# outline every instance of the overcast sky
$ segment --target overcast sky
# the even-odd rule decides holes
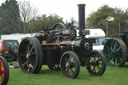
[[[116,7],[124,9],[124,10],[128,8],[128,0],[29,0],[33,6],[35,6],[38,10],[39,8],[39,12],[40,16],[42,14],[52,14],[54,13],[64,18],[64,20],[68,19],[68,20],[72,17],[76,20],[78,20],[78,10],[77,5],[78,3],[82,3],[86,4],[86,8],[85,11],[86,17],[90,15],[89,14],[95,11],[99,8],[104,5],[109,5],[111,7]],[[1,4],[2,3],[6,0],[0,0],[0,6]],[[23,0],[19,0],[17,1],[21,1]]]

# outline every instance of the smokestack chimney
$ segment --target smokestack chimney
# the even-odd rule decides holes
[[[78,13],[79,17],[79,33],[80,37],[84,38],[85,36],[82,31],[83,30],[85,29],[85,6],[87,5],[83,4],[78,4],[78,11],[79,15]]]

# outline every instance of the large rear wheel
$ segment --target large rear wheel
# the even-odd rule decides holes
[[[43,54],[42,48],[40,43],[38,39],[34,37],[27,37],[23,39],[19,47],[18,55],[18,59],[20,67],[21,68],[23,72],[32,73],[38,73],[40,70],[42,66]]]
[[[115,66],[123,66],[125,63],[127,59],[127,47],[124,42],[120,39],[115,38],[111,38],[113,39],[109,39],[105,44],[104,47],[103,52],[107,61],[108,65]]]

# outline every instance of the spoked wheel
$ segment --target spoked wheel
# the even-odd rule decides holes
[[[114,38],[109,40],[105,43],[104,47],[103,52],[107,61],[108,65],[115,66],[123,66],[125,63],[127,59],[127,48],[124,42],[120,39],[118,39]]]
[[[58,65],[48,65],[49,69],[52,70],[56,71],[60,71],[60,66]]]
[[[7,85],[9,78],[9,70],[7,62],[1,55],[0,58],[0,85]]]
[[[21,68],[23,72],[32,73],[38,73],[40,71],[42,64],[42,62],[43,54],[41,45],[38,39],[34,37],[27,37],[23,39],[19,47],[18,56],[19,63],[20,67]]]
[[[91,54],[90,58],[89,59],[89,66],[88,64],[87,69],[90,74],[90,75],[99,76],[100,76],[105,72],[106,68],[106,62],[103,54],[99,51],[93,51]]]
[[[73,79],[77,77],[79,73],[80,69],[80,62],[78,56],[76,55],[77,54],[71,51],[69,51],[65,52],[61,57],[60,62],[61,67],[61,71],[65,77],[72,78]]]

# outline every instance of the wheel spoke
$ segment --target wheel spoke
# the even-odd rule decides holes
[[[118,64],[118,60],[119,59],[115,58],[115,63],[116,67]]]
[[[65,59],[65,63],[69,62],[68,61],[68,56],[66,56]]]
[[[100,68],[98,64],[97,69],[98,67],[98,71],[99,73],[102,69],[102,65]]]
[[[69,71],[69,67],[66,67],[65,71],[68,72]]]
[[[119,52],[117,51],[121,50],[121,47],[120,47],[116,49],[115,48],[115,52]]]
[[[72,56],[69,56],[69,58],[67,62],[67,63],[71,63],[71,60]]]
[[[75,73],[71,67],[70,69],[73,75]]]
[[[27,51],[31,54],[32,51],[34,47],[32,43],[32,47],[31,47],[30,51]]]
[[[23,67],[29,63],[29,61],[27,61],[21,65],[23,66]]]
[[[116,42],[114,45],[114,48],[112,49],[116,50],[117,44]]]
[[[112,59],[113,65],[111,62],[112,65],[117,66],[119,65],[121,61],[121,57],[119,56],[114,56]]]
[[[115,50],[113,49],[114,43],[113,45],[114,41],[112,41],[110,47],[111,45],[111,51]]]
[[[33,69],[33,65],[32,64],[28,64],[28,69],[27,70],[28,72]]]
[[[96,72],[96,66],[93,66],[93,72]]]

